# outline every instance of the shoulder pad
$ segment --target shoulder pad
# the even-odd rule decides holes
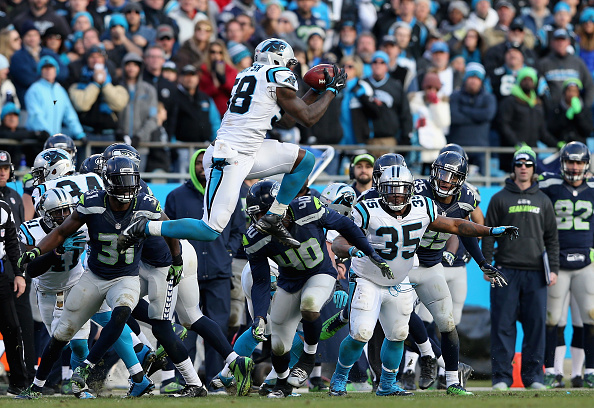
[[[362,223],[361,228],[363,229],[367,229],[369,225],[370,215],[369,209],[368,208],[366,204],[366,201],[373,201],[378,199],[370,199],[372,200],[367,200],[358,202],[355,206],[353,210],[357,212],[360,216],[362,220]]]
[[[555,185],[559,185],[563,184],[564,181],[561,175],[553,173],[547,172],[546,172],[539,175],[538,180],[539,184],[539,188],[543,188],[542,189],[550,187]]]
[[[258,232],[252,224],[247,230],[246,233],[243,237],[243,243],[244,249],[247,255],[253,255],[269,243],[270,243],[272,239],[270,235],[264,235]]]
[[[291,215],[295,223],[299,225],[303,225],[317,221],[326,213],[326,209],[316,197],[310,196],[302,196],[295,199],[290,203],[289,208],[291,212]]]
[[[84,215],[97,214],[101,214],[105,212],[106,208],[104,202],[104,198],[107,193],[103,190],[91,190],[84,193],[80,196],[78,204],[75,210]]]
[[[477,201],[475,196],[474,191],[465,185],[463,185],[461,190],[460,193],[459,203],[462,204],[466,204],[470,206],[472,206],[472,210],[469,211],[472,211],[477,205]],[[461,207],[464,209],[462,206]]]
[[[269,83],[273,83],[278,86],[285,87],[298,91],[298,86],[297,81],[295,76],[291,70],[285,67],[274,67],[267,70],[266,75],[267,80]]]
[[[23,186],[24,188],[31,187],[32,187],[33,179],[33,177],[31,173],[28,173],[24,175],[22,180]]]

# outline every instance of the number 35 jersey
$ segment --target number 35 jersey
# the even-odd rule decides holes
[[[49,267],[47,272],[40,276],[33,279],[42,291],[61,291],[69,289],[77,283],[84,271],[80,259],[83,250],[66,251],[61,257],[61,263]],[[36,246],[51,230],[40,217],[24,222],[20,227],[18,232],[20,241],[27,246]],[[83,226],[80,230],[88,238],[87,226]]]
[[[47,181],[35,187],[32,194],[35,207],[37,206],[40,198],[45,192],[55,188],[62,188],[77,200],[84,193],[91,190],[102,190],[104,187],[103,182],[97,174],[91,173],[86,174],[70,175]]]
[[[371,245],[382,258],[386,260],[394,274],[395,279],[389,279],[383,276],[380,269],[372,263],[368,257],[352,259],[351,268],[356,275],[367,279],[380,286],[393,286],[402,282],[413,267],[414,255],[429,224],[434,221],[437,215],[435,203],[430,198],[414,196],[407,212],[402,216],[394,216],[385,211],[379,199],[370,199],[357,203],[352,212],[354,223],[362,229]]]
[[[298,85],[295,76],[290,69],[285,67],[264,65],[255,63],[250,67],[245,69],[237,75],[228,104],[228,108],[223,118],[217,134],[217,139],[226,140],[233,149],[246,154],[255,154],[266,136],[266,132],[271,129],[275,122],[279,120],[283,113],[277,102],[276,88],[285,87],[297,91]]]
[[[138,243],[131,247],[122,254],[117,252],[117,237],[127,227],[134,216],[144,216],[151,220],[159,220],[161,216],[161,210],[159,202],[153,197],[140,192],[126,211],[112,211],[108,201],[107,191],[101,191],[90,191],[83,194],[76,208],[78,215],[83,222],[87,224],[89,237],[89,244],[88,267],[95,275],[108,280],[124,276],[138,276],[139,264],[143,243]]]

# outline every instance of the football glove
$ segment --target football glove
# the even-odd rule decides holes
[[[178,285],[183,277],[183,262],[182,255],[180,254],[173,257],[173,262],[169,269],[167,277],[167,281],[172,281],[174,287]]]
[[[456,256],[452,253],[448,251],[444,251],[442,255],[443,260],[447,263],[450,267],[453,266],[456,258]]]
[[[374,251],[369,257],[372,263],[378,267],[381,271],[383,276],[388,278],[389,279],[394,279],[394,275],[389,266],[383,258],[378,254]]]
[[[32,261],[38,257],[41,253],[39,247],[35,247],[30,250],[23,253],[19,259],[17,263],[17,265],[21,271],[24,271],[26,264]]]
[[[344,289],[338,280],[337,282],[336,280],[335,291],[333,297],[333,301],[336,307],[336,308],[340,309],[344,308],[347,304],[348,300],[348,294]]]
[[[519,230],[517,227],[513,226],[500,226],[496,227],[491,227],[489,235],[497,237],[500,237],[504,235],[508,235],[510,240],[511,240],[515,239],[519,237]]]
[[[118,253],[123,254],[128,248],[137,244],[147,237],[147,235],[145,232],[146,226],[149,221],[147,217],[140,216],[131,221],[129,225],[122,232],[118,237],[117,242],[117,249]]]
[[[359,250],[354,246],[353,246],[349,248],[348,252],[350,257],[362,258],[366,255],[362,252],[364,251]]]
[[[77,231],[76,233],[66,238],[62,246],[65,251],[84,250],[87,239],[86,238],[83,231]]]
[[[497,269],[490,264],[483,260],[479,265],[481,270],[491,281],[491,287],[495,287],[496,285],[500,287],[507,286],[507,282],[505,276]]]
[[[252,330],[252,334],[253,338],[260,342],[264,342],[266,340],[265,331],[266,323],[265,319],[259,316],[255,317],[257,318],[254,318],[251,330]]]
[[[333,66],[333,72],[334,76],[330,77],[328,70],[324,68],[324,73],[326,84],[326,90],[333,92],[336,95],[343,89],[345,88],[348,76],[343,68],[339,69],[335,63]]]

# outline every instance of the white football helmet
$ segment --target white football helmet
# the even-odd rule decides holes
[[[46,225],[52,229],[58,227],[73,211],[77,204],[77,200],[70,194],[60,187],[46,191],[41,197],[36,207],[36,210],[43,219]]]
[[[296,65],[298,61],[296,59],[292,47],[284,40],[276,38],[273,38],[262,41],[255,49],[254,61],[266,65],[273,65],[287,67],[292,65]]]
[[[35,158],[33,167],[31,169],[31,173],[33,177],[33,184],[38,185],[50,180],[56,179],[63,176],[73,173],[75,170],[74,164],[71,157],[67,151],[59,148],[49,148],[39,153]]]
[[[325,206],[345,216],[349,216],[356,200],[356,194],[352,187],[344,183],[332,183],[323,190],[320,196],[320,202]]]
[[[407,167],[399,165],[394,165],[385,169],[379,180],[378,192],[381,198],[382,202],[394,211],[400,211],[407,207],[409,204],[413,195],[413,183],[414,179],[412,174]]]

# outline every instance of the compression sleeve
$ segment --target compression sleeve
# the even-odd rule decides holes
[[[51,251],[37,258],[30,262],[27,266],[27,272],[30,277],[34,278],[42,275],[54,266],[58,266],[61,262],[61,256],[56,255],[54,251]]]
[[[266,318],[270,305],[270,289],[271,285],[270,274],[270,266],[266,258],[256,257],[251,257],[248,255],[252,276],[253,282],[251,290],[251,295],[254,312],[254,318],[258,316]]]
[[[148,222],[145,229],[145,233],[150,236],[161,236],[173,238],[194,240],[201,241],[213,241],[221,234],[207,225],[204,221],[190,218],[182,218],[182,219],[166,221],[152,221]]]
[[[460,239],[466,249],[470,254],[477,264],[480,264],[485,258],[479,246],[478,239],[475,237],[467,237],[459,236]]]

